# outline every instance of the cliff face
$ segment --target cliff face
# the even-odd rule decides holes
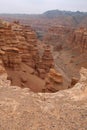
[[[53,57],[51,53],[52,53],[49,46],[47,50],[47,47],[43,49],[43,53],[41,57],[40,55],[38,45],[38,40],[36,34],[30,26],[26,26],[22,25],[17,21],[15,21],[12,23],[6,22],[2,20],[0,22],[0,60],[4,61],[3,62],[3,64],[6,69],[8,73],[8,77],[11,81],[12,85],[17,85],[21,87],[31,87],[32,90],[32,86],[33,86],[35,89],[35,85],[32,84],[34,83],[33,80],[35,78],[38,85],[37,86],[39,86],[39,91],[42,91],[42,89],[44,86],[45,81],[42,81],[41,77],[42,78],[44,79],[49,71],[51,67],[53,67],[54,62]],[[41,85],[39,85],[39,83],[40,81],[43,87],[41,89]],[[33,82],[33,83],[32,83],[30,83],[31,81]],[[37,87],[36,86],[36,89],[37,91]],[[31,77],[33,78],[30,78]]]
[[[66,42],[66,40],[68,37],[68,36],[72,30],[72,29],[68,27],[55,25],[56,26],[52,26],[47,30],[49,31],[45,34],[44,38],[44,42],[48,44],[54,45],[55,46],[59,46],[59,45],[63,46]],[[61,47],[60,48],[61,50]]]
[[[71,46],[71,50],[73,48],[77,48],[77,51],[81,50],[79,51],[82,53],[83,53],[87,51],[87,28],[82,28],[84,27],[77,28],[77,29],[64,26],[52,26],[54,27],[50,27],[47,33],[44,37],[44,42],[48,44],[50,44],[54,46],[55,46],[58,51],[62,49],[63,46]],[[66,44],[69,43],[69,45]],[[58,48],[59,46],[59,50]]]
[[[40,56],[38,48],[38,40],[36,34],[32,29],[30,26],[25,26],[18,24],[20,23],[16,21],[13,23],[4,24],[3,21],[1,21],[0,26],[0,52],[2,60],[3,60],[6,67],[17,68],[15,67],[19,65],[19,69],[20,67],[21,62],[23,62],[29,65],[33,68],[35,69],[37,67],[37,63],[38,65],[40,61]],[[51,62],[53,62],[53,55],[52,57],[51,55],[50,48],[48,48],[49,50],[48,49],[49,54],[45,52],[47,51],[45,49],[43,55],[46,55],[43,57],[49,57],[48,59],[41,57],[43,61],[42,62],[43,67],[44,65],[44,59],[48,64],[47,68],[48,66],[50,69],[52,65],[50,64],[54,64],[49,62],[52,58],[52,61]],[[19,61],[20,63],[17,62]],[[17,65],[14,65],[15,64]]]
[[[87,51],[87,29],[85,28],[78,28],[80,29],[76,29],[73,33],[71,39],[72,37],[71,42],[72,46],[73,44],[73,47],[75,47],[79,49],[81,53],[83,53]]]
[[[36,94],[32,92],[31,93],[29,89],[22,89],[16,86],[10,86],[10,82],[6,79],[7,77],[7,75],[4,69],[1,68],[0,71],[0,130],[38,130],[42,129],[45,130],[86,130],[87,128],[87,69],[82,68],[80,72],[81,76],[81,78],[79,82],[71,89],[62,91],[52,94],[46,93],[48,94],[42,94],[40,93]]]
[[[3,61],[4,59],[5,66],[11,67],[11,69],[13,64],[13,68],[14,68],[14,64],[16,64],[15,66],[16,66],[22,62],[21,61],[26,62],[30,62],[31,65],[34,66],[33,64],[35,64],[34,57],[35,59],[35,54],[32,53],[38,53],[34,51],[37,46],[37,38],[35,33],[31,28],[30,26],[23,26],[18,23],[15,22],[13,23],[4,24],[2,21],[0,24],[0,45],[1,57]],[[17,62],[20,61],[20,62],[20,63]],[[8,60],[11,59],[10,61]],[[8,63],[11,62],[10,64]],[[31,49],[30,47],[31,45]],[[37,49],[36,51],[38,51]],[[12,57],[13,55],[13,59]],[[10,65],[11,63],[11,66]]]

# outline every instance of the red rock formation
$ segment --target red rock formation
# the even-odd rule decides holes
[[[5,47],[1,49],[5,52],[4,53],[2,56],[2,59],[5,66],[6,67],[8,67],[14,70],[20,70],[21,68],[20,67],[21,63],[21,59],[19,51],[17,48],[9,48]]]
[[[54,66],[54,62],[52,54],[49,46],[44,50],[44,52],[42,58],[42,62],[45,70],[47,71],[45,72],[49,72],[50,68],[53,68]]]
[[[62,47],[64,43],[65,45],[67,37],[71,30],[70,28],[62,26],[53,26],[51,27],[50,27],[47,33],[44,37],[44,42],[47,44],[51,44],[55,46],[62,45]]]
[[[1,33],[0,38],[0,44],[1,42],[0,47],[2,48],[3,46],[8,47],[18,48],[20,53],[20,55],[22,59],[22,61],[28,63],[30,66],[35,67],[35,66],[39,60],[39,55],[37,47],[37,38],[35,33],[29,26],[27,27],[19,24],[19,22],[14,22],[10,24],[9,25],[9,26],[4,25],[1,21],[0,35]]]
[[[71,41],[73,45],[73,47],[80,49],[80,50],[83,54],[86,50],[87,52],[87,29],[85,28],[80,28],[76,30],[75,30],[72,35],[72,40]]]
[[[35,32],[34,32],[30,26],[23,26],[24,34],[24,36],[27,42],[32,45],[37,45],[37,37]]]
[[[41,80],[45,78],[47,74],[51,70],[49,69],[54,67],[54,63],[53,56],[51,51],[50,46],[45,47],[44,50],[43,55],[40,55],[40,53],[38,49],[37,42],[37,38],[35,33],[28,25],[28,28],[24,26],[19,24],[19,22],[16,22],[9,24],[9,26],[6,26],[2,24],[3,25],[0,29],[0,37],[1,41],[0,42],[4,44],[1,44],[0,47],[0,57],[2,60],[9,74],[10,73],[11,75],[7,78],[12,80],[13,85],[15,81],[16,81],[17,81],[20,86],[23,87],[24,87],[29,84],[29,79],[25,78],[25,73],[23,70],[24,75],[20,77],[20,75],[22,72],[22,68],[24,67],[30,70],[27,71],[31,74],[30,75],[32,79],[33,75],[32,77],[31,75],[36,74],[35,76],[37,75],[41,78],[43,78],[39,80]],[[15,75],[17,75],[20,79],[15,78],[15,80],[14,82],[14,79],[14,78],[10,76],[13,75],[12,73],[13,69]],[[32,66],[33,70],[32,74],[31,73],[30,71]],[[14,71],[16,70],[20,70],[20,72],[16,73],[18,71]],[[32,86],[32,85],[33,84],[29,85]],[[37,79],[38,81],[38,76]],[[31,68],[28,68],[29,67]],[[45,84],[45,81],[44,82]]]
[[[44,91],[47,91],[50,92],[48,91],[52,92],[56,92],[62,89],[63,89],[63,76],[54,69],[50,69],[50,70],[47,77],[46,82],[45,88]]]
[[[0,35],[1,33],[0,38],[0,44],[1,42],[0,47],[6,46],[10,47],[14,47],[18,46],[18,42],[15,34],[11,29],[11,26],[8,26],[8,27],[4,25],[3,24],[3,28],[0,28]]]
[[[45,78],[47,73],[49,72],[50,68],[53,68],[54,66],[54,62],[53,58],[52,53],[49,46],[48,45],[45,49],[41,58],[40,57],[38,61],[40,61],[36,63],[36,70],[38,74],[38,76],[42,77],[40,78]]]

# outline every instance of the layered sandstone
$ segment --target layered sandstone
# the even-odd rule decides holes
[[[37,36],[35,32],[31,27],[32,26],[24,26],[23,28],[24,32],[24,35],[28,43],[32,44],[33,45],[37,45]]]
[[[50,46],[46,46],[44,50],[41,58],[39,58],[39,62],[37,62],[36,66],[36,70],[39,77],[44,78],[46,77],[46,75],[50,70],[50,68],[54,68],[54,61],[53,57]]]
[[[59,25],[61,26],[53,26],[49,28],[47,33],[44,37],[44,41],[46,44],[50,44],[54,46],[54,49],[60,51],[65,44],[66,42],[66,38],[67,40],[68,35],[71,31],[73,29],[68,28],[70,27],[63,26]]]
[[[87,51],[87,29],[85,28],[78,28],[80,29],[76,29],[73,33],[71,43],[72,41],[73,47],[79,48],[77,49],[80,49],[80,52],[83,53]]]
[[[63,76],[54,69],[50,69],[49,73],[48,73],[45,86],[44,91],[52,92],[56,92],[60,90],[64,89],[63,84]]]
[[[21,24],[17,21],[12,22],[14,23],[9,24],[9,26],[6,26],[2,24],[3,26],[4,27],[0,29],[1,35],[0,34],[1,40],[1,45],[0,43],[1,49],[2,52],[4,46],[6,47],[10,47],[14,50],[15,48],[19,50],[20,54],[19,54],[22,61],[23,62],[29,65],[33,68],[36,69],[36,68],[40,69],[44,69],[46,72],[47,73],[52,66],[53,68],[53,57],[50,51],[50,48],[49,47],[45,49],[41,60],[40,61],[40,56],[39,51],[37,45],[37,38],[35,33],[30,26],[26,26],[20,25]],[[8,50],[4,50],[4,52],[6,51]],[[11,54],[10,52],[9,56]],[[44,67],[39,67],[42,66]],[[4,36],[5,34],[5,38]]]
[[[18,49],[16,48],[7,47],[3,47],[2,50],[4,53],[2,53],[2,59],[5,67],[7,67],[14,70],[20,70],[21,68],[20,69],[21,61],[21,57]]]
[[[54,67],[54,62],[51,50],[49,46],[47,46],[44,51],[42,58],[42,62],[45,70],[48,72],[49,72],[49,69]]]
[[[9,26],[5,25],[1,20],[0,32],[1,36],[0,34],[0,44],[1,42],[0,47],[2,52],[4,45],[5,47],[9,47],[13,48],[14,51],[15,49],[15,48],[19,50],[21,59],[24,62],[29,63],[29,65],[33,66],[31,67],[35,66],[36,62],[36,59],[38,62],[38,49],[36,48],[37,44],[37,38],[35,32],[30,28],[32,27],[27,27],[19,24],[19,22],[16,22],[16,21],[10,24],[9,22]],[[4,53],[6,50],[5,48]],[[13,59],[14,61],[14,58]]]
[[[40,52],[38,48],[37,42],[37,38],[35,33],[30,26],[28,26],[20,25],[19,21],[14,21],[13,23],[5,24],[1,20],[0,27],[0,58],[3,62],[3,64],[7,71],[8,75],[8,79],[11,81],[12,85],[17,85],[23,88],[26,87],[31,89],[32,91],[37,92],[42,92],[45,82],[44,80],[42,81],[43,78],[45,78],[50,69],[53,65],[54,61],[53,62],[53,57],[49,48],[49,47],[44,50],[43,56],[40,55]],[[35,87],[35,82],[37,85],[36,89]],[[34,78],[34,83],[33,81]]]

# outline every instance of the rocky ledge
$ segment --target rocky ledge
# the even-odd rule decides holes
[[[15,86],[10,86],[10,81],[7,80],[7,75],[5,70],[0,67],[0,130],[87,130],[87,69],[83,68],[81,69],[80,73],[81,77],[79,82],[72,88],[67,90],[63,90],[56,93],[34,93],[32,92],[27,88],[22,89],[22,88]]]

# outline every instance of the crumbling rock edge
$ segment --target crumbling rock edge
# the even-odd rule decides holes
[[[87,118],[86,114],[87,112],[87,69],[83,68],[82,67],[80,73],[81,77],[80,81],[72,88],[67,90],[60,91],[55,93],[36,93],[32,92],[27,88],[22,89],[22,88],[15,86],[10,86],[10,81],[7,80],[7,74],[5,73],[5,69],[3,72],[0,76],[0,130],[43,130],[73,130],[77,129],[82,130],[86,130],[87,126],[87,122],[86,124]]]
[[[69,98],[71,95],[71,98],[76,97],[74,96],[79,97],[80,97],[80,100],[82,95],[84,96],[82,97],[86,97],[87,95],[87,69],[86,69],[82,67],[80,71],[80,77],[81,77],[78,83],[72,88],[65,90],[60,90],[59,92],[53,93],[38,93],[30,92],[32,91],[28,88],[23,88],[23,89],[17,86],[11,86],[11,82],[8,80],[7,79],[7,74],[4,68],[1,66],[0,69],[1,69],[0,72],[1,73],[0,78],[0,88],[3,87],[3,88],[7,88],[8,87],[12,89],[19,90],[20,88],[20,91],[31,94],[31,95],[34,94],[32,95],[37,95],[39,98],[39,96],[42,97],[48,97],[49,95],[49,98],[53,98],[54,97],[55,98],[57,96],[61,97],[65,95],[63,94],[67,95],[66,94],[70,95]],[[3,72],[1,72],[2,69]]]

